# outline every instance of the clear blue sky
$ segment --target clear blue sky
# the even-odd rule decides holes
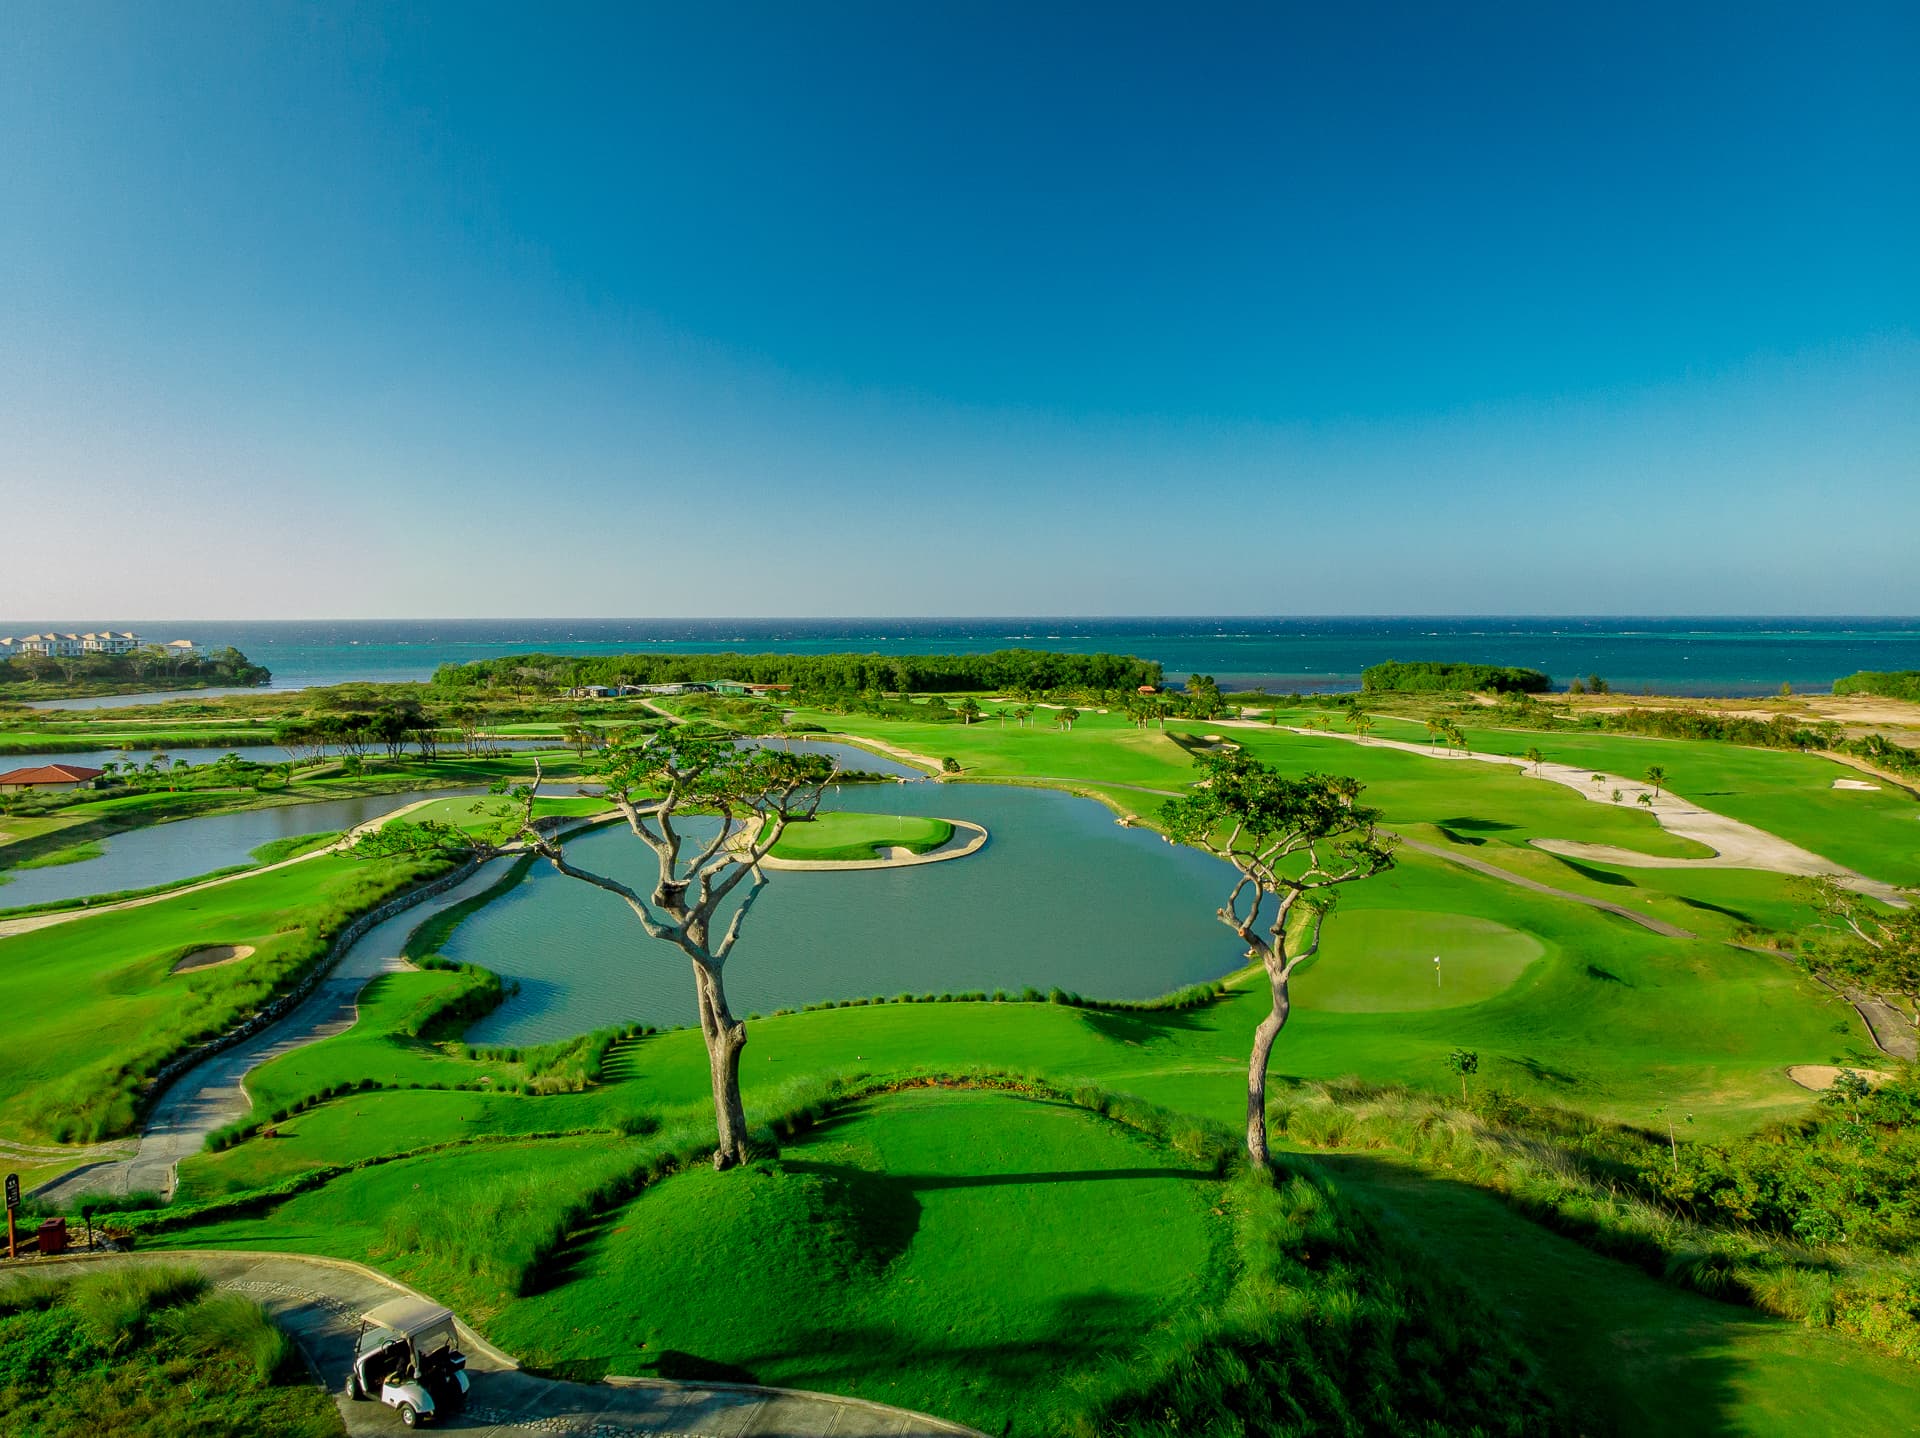
[[[1920,613],[1920,7],[1912,5],[1289,6],[99,4],[13,0],[0,33],[0,614],[238,616],[1441,612]]]

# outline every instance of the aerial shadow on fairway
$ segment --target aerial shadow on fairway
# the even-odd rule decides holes
[[[1095,1033],[1108,1040],[1143,1047],[1168,1040],[1180,1034],[1199,1032],[1205,1027],[1200,1020],[1205,1005],[1182,1009],[1121,1010],[1079,1009],[1080,1017]]]
[[[952,1396],[939,1404],[943,1416],[993,1432],[1005,1432],[1013,1420],[1005,1405],[1014,1394],[1050,1394],[1060,1391],[1066,1378],[1137,1350],[1142,1335],[1167,1316],[1165,1309],[1140,1297],[1103,1288],[1064,1293],[1037,1314],[1013,1313],[1019,1329],[994,1342],[943,1341],[933,1332],[905,1333],[894,1325],[828,1321],[800,1342],[776,1350],[738,1355],[737,1362],[764,1374],[778,1369],[782,1383],[903,1403],[907,1396],[886,1391],[903,1368],[952,1388]],[[960,1395],[993,1405],[986,1409],[956,1405]],[[931,1393],[912,1404],[936,1401]],[[1062,1270],[1062,1285],[1072,1281]]]
[[[1590,963],[1585,966],[1585,972],[1588,977],[1599,981],[1611,983],[1631,988],[1636,986],[1632,982],[1613,972],[1600,966]]]
[[[1752,1433],[1755,1412],[1740,1405],[1741,1386],[1773,1359],[1767,1339],[1801,1330],[1797,1326],[1660,1282],[1627,1263],[1602,1256],[1520,1215],[1496,1197],[1464,1181],[1360,1153],[1316,1154],[1309,1161],[1370,1210],[1387,1233],[1416,1249],[1496,1312],[1512,1338],[1534,1357],[1543,1385],[1559,1400],[1579,1432],[1652,1438],[1729,1438]],[[1749,1356],[1727,1356],[1744,1342],[1753,1346]]]

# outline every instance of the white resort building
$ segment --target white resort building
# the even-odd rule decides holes
[[[29,655],[50,658],[69,658],[96,655],[121,656],[148,647],[138,634],[126,630],[80,633],[39,633],[20,636],[0,636],[0,659]],[[172,658],[198,657],[201,649],[194,641],[182,639],[156,646]]]

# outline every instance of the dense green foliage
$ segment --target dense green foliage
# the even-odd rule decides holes
[[[178,657],[150,646],[124,655],[91,654],[74,657],[11,656],[0,660],[0,693],[12,697],[37,697],[44,691],[109,692],[116,687],[130,689],[221,686],[248,686],[266,684],[272,676],[266,667],[252,663],[239,650],[229,647],[200,656]]]
[[[1835,695],[1862,694],[1920,702],[1920,670],[1886,672],[1872,671],[1860,671],[1834,682],[1832,691]]]
[[[1015,649],[982,654],[940,655],[642,654],[581,658],[528,654],[440,666],[431,680],[435,689],[446,691],[717,681],[790,684],[799,690],[848,693],[872,690],[903,692],[1045,692],[1063,689],[1114,689],[1161,683],[1158,663],[1112,654],[1071,654]]]
[[[1363,669],[1362,684],[1364,690],[1386,692],[1475,691],[1543,693],[1552,688],[1549,676],[1536,670],[1507,666],[1429,661],[1407,662],[1390,661]]]
[[[339,1421],[327,1394],[307,1382],[289,1341],[255,1302],[233,1293],[208,1293],[205,1279],[181,1266],[121,1264],[58,1279],[22,1273],[0,1281],[0,1427],[12,1438],[46,1438],[83,1433],[95,1438],[176,1438],[257,1432],[311,1438],[340,1433]]]
[[[1609,731],[1676,739],[1721,742],[1769,748],[1844,753],[1897,772],[1920,774],[1920,751],[1894,743],[1875,733],[1849,740],[1838,724],[1829,722],[1813,727],[1797,724],[1783,713],[1765,721],[1740,715],[1726,715],[1695,708],[1679,708],[1629,708],[1597,716],[1597,726]]]
[[[1661,1196],[1713,1221],[1754,1226],[1811,1244],[1849,1243],[1896,1251],[1911,1250],[1920,1244],[1920,1072],[1908,1067],[1878,1089],[1847,1073],[1823,1095],[1818,1112],[1806,1119],[1730,1143],[1689,1144],[1674,1153],[1670,1164],[1657,1154],[1641,1159],[1642,1178]]]

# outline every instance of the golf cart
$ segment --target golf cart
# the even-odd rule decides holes
[[[452,1311],[420,1299],[402,1296],[377,1306],[363,1314],[347,1385],[348,1396],[356,1401],[374,1398],[395,1410],[408,1429],[448,1412],[463,1400],[469,1388],[465,1356],[458,1350]]]

